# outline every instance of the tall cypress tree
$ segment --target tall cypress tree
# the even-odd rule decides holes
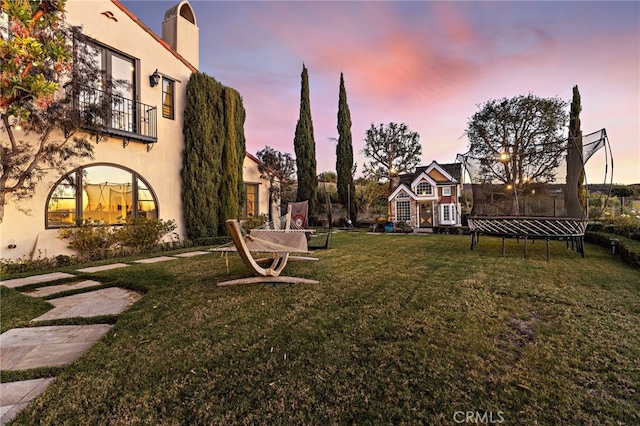
[[[344,82],[343,73],[340,76],[339,100],[337,120],[337,129],[339,134],[336,152],[337,191],[340,202],[348,211],[350,215],[349,219],[354,223],[357,215],[355,199],[355,187],[352,174],[353,164],[353,153],[351,127],[352,124],[350,114]]]
[[[244,199],[242,173],[245,150],[244,126],[245,112],[241,98],[237,91],[223,85],[205,74],[195,73],[191,77],[187,86],[187,97],[184,115],[184,127],[185,145],[182,170],[183,190],[182,194],[185,224],[187,236],[192,239],[214,237],[227,232],[225,224],[226,219],[239,217],[240,208]]]
[[[215,104],[217,96],[215,82],[205,74],[199,73],[193,73],[187,83],[183,133],[185,141],[181,174],[183,183],[182,188],[183,211],[187,236],[192,239],[211,237],[217,236],[218,224],[218,212],[220,208],[220,200],[218,194],[220,185],[221,147],[217,142],[215,122],[216,118]]]
[[[565,199],[568,217],[582,217],[584,213],[584,201],[583,184],[584,180],[583,147],[580,114],[582,108],[579,90],[577,85],[573,87],[573,93],[570,111],[566,161],[567,163],[567,177],[565,195]]]
[[[317,179],[316,164],[315,144],[310,105],[308,75],[305,65],[303,63],[303,68],[301,76],[301,87],[300,114],[296,129],[294,141],[294,146],[296,158],[298,185],[296,199],[298,201],[308,200],[309,204],[309,212],[310,216],[316,216]]]
[[[224,136],[222,143],[222,149],[220,197],[219,234],[227,234],[225,223],[227,219],[237,219],[240,215],[240,208],[243,201],[244,190],[242,176],[242,168],[245,152],[245,142],[243,128],[245,114],[239,94],[231,88],[223,87],[221,101],[221,110],[222,114],[219,118],[219,123],[223,126]]]

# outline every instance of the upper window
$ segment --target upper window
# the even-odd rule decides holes
[[[420,196],[427,195],[432,195],[433,193],[432,185],[430,183],[426,181],[422,181],[417,185],[416,190],[416,194]]]
[[[76,59],[79,64],[79,71],[89,77],[80,81],[74,107],[86,115],[85,127],[92,131],[96,131],[123,138],[123,142],[130,140],[140,140],[146,143],[157,143],[157,107],[144,104],[139,101],[138,72],[137,66],[138,60],[123,53],[84,37],[80,37],[77,41]],[[85,53],[90,56],[89,61],[85,61]],[[99,76],[93,77],[96,71],[100,71]],[[89,79],[94,81],[81,81]]]
[[[173,80],[163,77],[162,80],[162,114],[164,118],[174,119],[174,100],[175,98],[174,93],[175,83]]]
[[[445,196],[450,196],[451,194],[451,187],[443,187],[442,190],[442,195]]]
[[[243,213],[245,217],[258,217],[258,184],[245,184],[246,200]]]
[[[108,165],[94,165],[79,168],[63,177],[50,193],[47,204],[46,228],[66,226],[79,224],[84,220],[93,220],[102,222],[106,224],[121,224],[131,217],[158,218],[158,204],[155,196],[150,186],[137,173],[120,167]]]

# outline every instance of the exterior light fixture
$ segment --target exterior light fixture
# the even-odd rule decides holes
[[[610,238],[611,248],[612,249],[611,253],[614,254],[616,253],[616,248],[617,244],[619,241],[619,239],[614,238]]]
[[[160,75],[157,69],[156,69],[153,74],[152,74],[149,76],[150,86],[153,87],[157,86],[160,80]]]
[[[10,126],[11,127],[15,130],[17,131],[21,131],[23,128],[18,118],[15,118]]]

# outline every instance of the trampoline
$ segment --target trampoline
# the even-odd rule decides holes
[[[613,161],[610,145],[605,128],[596,132],[567,139],[563,142],[535,147],[525,152],[519,152],[515,155],[508,152],[496,154],[495,158],[482,157],[470,151],[457,156],[457,161],[463,164],[465,196],[467,211],[467,221],[471,235],[471,251],[478,244],[480,235],[502,236],[502,254],[505,255],[505,238],[524,239],[524,257],[527,258],[527,240],[544,239],[547,245],[547,261],[550,257],[549,240],[565,240],[570,248],[584,257],[584,237],[589,219],[600,217],[613,183]],[[594,180],[600,184],[588,184],[587,172],[601,176]],[[537,161],[542,150],[546,156],[545,163]]]

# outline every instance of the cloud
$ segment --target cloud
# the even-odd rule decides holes
[[[540,96],[570,98],[573,85],[578,84],[584,99],[585,121],[601,127],[611,127],[610,133],[637,162],[637,149],[629,151],[628,145],[639,145],[638,104],[640,77],[638,23],[629,17],[639,6],[620,5],[604,8],[594,4],[554,4],[553,9],[547,3],[366,2],[224,2],[215,4],[216,16],[213,28],[201,27],[203,69],[241,92],[247,109],[246,131],[248,146],[253,153],[267,145],[286,152],[293,153],[293,136],[298,115],[302,62],[309,68],[312,111],[318,155],[318,171],[334,168],[334,148],[326,138],[336,136],[337,97],[340,71],[344,73],[353,124],[354,152],[361,151],[364,132],[372,122],[405,122],[422,136],[424,160],[453,161],[456,152],[465,151],[466,139],[459,139],[478,104],[493,98],[509,97],[530,92]],[[609,16],[602,21],[594,16]],[[199,23],[208,21],[198,15]]]

